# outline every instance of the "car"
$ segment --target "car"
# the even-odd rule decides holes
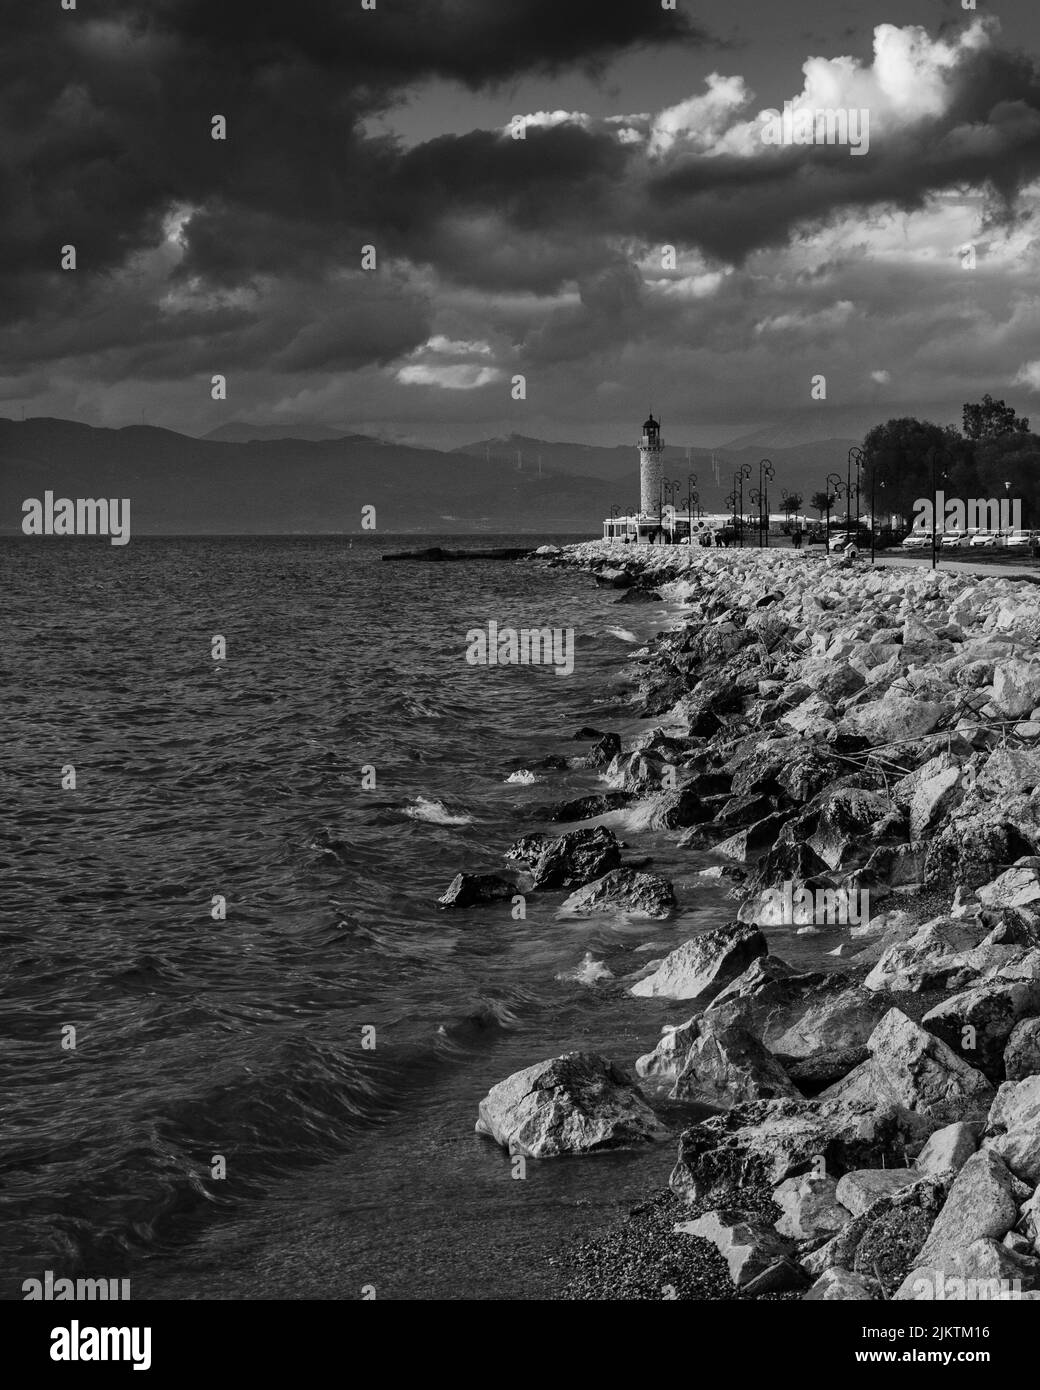
[[[953,530],[945,532],[941,537],[940,542],[940,548],[959,548],[966,543],[966,534],[959,530]]]
[[[915,529],[904,538],[901,544],[903,549],[911,549],[930,548],[933,540],[932,533],[922,529]]]
[[[1028,531],[1018,530],[1007,533],[1004,543],[1007,548],[1027,548],[1031,547],[1034,541],[1036,533]]]
[[[828,549],[832,551],[843,550],[848,543],[850,538],[849,533],[843,531],[841,532],[833,532],[830,539]]]
[[[998,539],[998,533],[986,531],[980,531],[970,539],[970,548],[996,548]]]

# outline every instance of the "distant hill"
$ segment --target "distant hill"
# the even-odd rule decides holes
[[[38,418],[23,421],[0,420],[0,534],[20,534],[23,500],[51,492],[66,497],[130,497],[132,534],[358,533],[363,506],[375,506],[379,532],[509,531],[601,533],[601,520],[619,496],[617,488],[600,479],[557,473],[542,478],[481,459],[354,436],[331,441],[265,440],[237,443],[198,439],[146,425],[104,430],[58,419]]]
[[[362,438],[347,431],[319,424],[300,423],[264,426],[241,421],[233,421],[222,425],[201,437],[209,441],[239,443],[266,440],[298,439],[312,441],[324,441],[345,438]]]
[[[910,414],[940,424],[961,422],[961,406],[948,403],[934,403],[930,406],[909,408],[884,404],[846,407],[822,401],[792,410],[779,419],[752,432],[735,437],[723,447],[727,451],[762,448],[780,450],[841,439],[860,444],[871,428],[892,418]]]

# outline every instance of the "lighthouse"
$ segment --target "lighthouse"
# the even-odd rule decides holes
[[[660,520],[662,504],[662,464],[664,444],[660,434],[660,424],[651,413],[644,423],[642,436],[639,443],[640,465],[640,509],[644,517]]]

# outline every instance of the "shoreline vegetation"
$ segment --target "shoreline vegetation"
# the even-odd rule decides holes
[[[638,1059],[576,1053],[540,1060],[496,1085],[480,1104],[477,1128],[524,1161],[665,1143],[677,1147],[670,1186],[609,1230],[556,1253],[560,1297],[831,1300],[1040,1298],[1040,610],[1035,587],[1017,578],[830,564],[788,550],[646,549],[599,542],[540,550],[532,561],[579,568],[632,603],[651,592],[681,606],[675,625],[640,652],[634,714],[657,722],[627,749],[611,731],[582,730],[605,793],[576,808],[591,821],[622,797],[648,803],[649,823],[717,861],[703,877],[731,885],[732,917],[616,983],[633,996],[675,1000],[675,1019]],[[623,846],[604,825],[523,837],[506,853],[510,876],[460,875],[443,901],[446,908],[539,889],[569,890],[565,909],[667,919],[676,905],[671,882],[622,861]],[[771,927],[817,932],[812,904],[859,899],[870,909],[850,918],[827,971],[797,970],[771,950]],[[667,1122],[678,1101],[703,1108],[704,1117],[680,1130]],[[794,898],[810,907],[792,923],[776,916]]]

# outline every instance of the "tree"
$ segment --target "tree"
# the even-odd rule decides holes
[[[973,441],[991,440],[1008,434],[1029,432],[1029,421],[1016,416],[1015,411],[1002,400],[995,402],[990,394],[986,392],[982,402],[977,404],[965,403],[963,410],[963,433],[966,438]]]
[[[792,514],[798,513],[803,503],[803,496],[799,493],[788,493],[782,497],[780,505],[782,510],[785,514],[787,521],[790,522]]]
[[[973,446],[956,429],[904,416],[876,426],[867,435],[863,443],[864,459],[863,485],[868,499],[877,485],[884,484],[886,511],[910,518],[919,499],[930,497],[933,477],[931,450],[935,450],[935,480],[937,490],[943,490],[951,496],[975,496],[977,479]]]
[[[825,514],[829,511],[831,504],[831,497],[828,491],[815,492],[810,500],[810,505],[812,509],[818,511],[822,520]]]

